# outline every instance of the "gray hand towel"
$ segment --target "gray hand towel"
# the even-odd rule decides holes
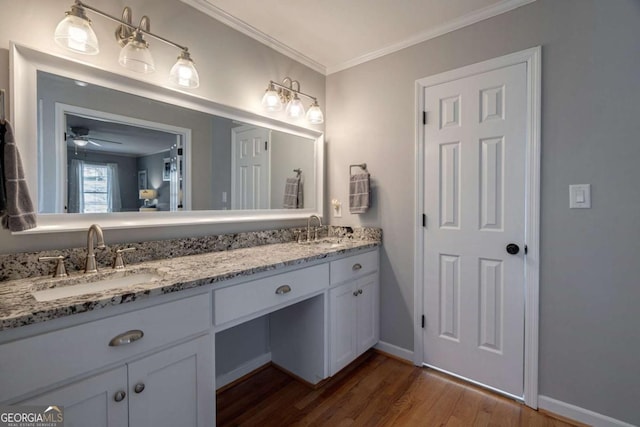
[[[349,209],[351,214],[361,214],[366,212],[370,205],[370,177],[369,173],[361,173],[350,176],[349,195]]]
[[[288,209],[295,209],[300,207],[300,203],[302,187],[300,178],[297,177],[293,178],[287,178],[285,186],[283,208]]]
[[[36,227],[36,216],[29,193],[19,152],[15,142],[12,128],[9,122],[5,122],[3,169],[7,203],[6,210],[2,219],[2,224],[3,228],[13,231],[23,231]]]

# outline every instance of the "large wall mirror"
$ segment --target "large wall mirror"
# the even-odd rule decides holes
[[[38,215],[38,227],[30,232],[46,232],[84,229],[95,221],[107,228],[116,228],[224,222],[294,219],[322,213],[323,153],[323,138],[320,132],[283,123],[255,114],[226,107],[192,95],[157,86],[17,45],[12,45],[11,54],[13,73],[13,117],[27,177]]]

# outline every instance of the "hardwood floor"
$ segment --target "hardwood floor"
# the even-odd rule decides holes
[[[223,426],[464,426],[520,426],[543,427],[547,426],[566,427],[572,425],[538,412],[518,403],[431,370],[412,366],[375,352],[370,352],[316,390],[295,380],[272,366],[267,367],[248,379],[219,393],[217,397],[217,426]]]

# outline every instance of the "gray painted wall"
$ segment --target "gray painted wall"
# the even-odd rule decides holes
[[[211,164],[212,169],[211,172],[212,179],[211,186],[212,195],[211,196],[212,204],[211,209],[230,209],[232,193],[231,191],[232,159],[231,131],[233,127],[238,126],[231,120],[220,117],[213,117],[213,134]],[[226,202],[223,202],[223,193],[226,193]]]
[[[271,209],[280,209],[283,207],[286,178],[295,177],[296,173],[292,169],[302,169],[303,195],[304,207],[310,207],[314,206],[315,194],[315,189],[314,168],[315,164],[314,151],[314,141],[300,137],[276,131],[271,132],[271,163],[270,167],[271,181]]]
[[[640,227],[637,216],[640,211],[640,154],[638,110],[640,65],[640,2],[633,0],[540,0],[518,9],[327,77],[328,200],[335,197],[347,203],[348,163],[367,162],[378,187],[373,211],[358,217],[343,211],[343,219],[332,219],[332,224],[361,224],[381,226],[384,230],[384,244],[381,255],[381,339],[406,349],[413,349],[413,256],[415,80],[449,70],[542,44],[542,162],[540,360],[539,393],[640,426],[637,398],[640,394],[640,370],[636,367],[640,348],[639,322],[640,284]],[[592,210],[569,210],[568,184],[592,183]]]

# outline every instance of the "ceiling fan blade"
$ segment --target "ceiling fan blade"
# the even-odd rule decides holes
[[[99,138],[91,137],[91,141],[92,140],[109,143],[114,144],[122,145],[123,143],[121,142],[110,140],[103,139]]]

